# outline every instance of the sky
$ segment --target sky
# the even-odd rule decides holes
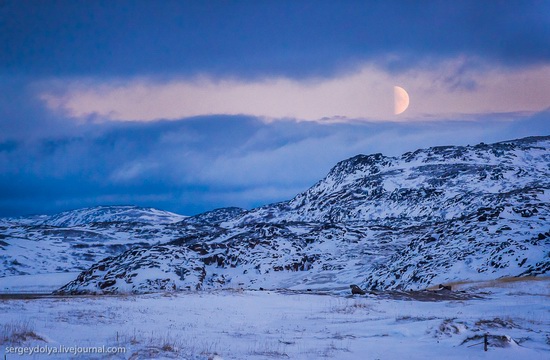
[[[299,1],[108,1],[0,0],[0,217],[45,214],[98,205],[134,205],[155,207],[187,215],[227,206],[253,207],[290,199],[323,178],[337,162],[359,154],[382,153],[393,156],[429,146],[488,143],[535,135],[550,135],[550,1]],[[394,86],[405,88],[411,102],[403,114],[394,114]]]

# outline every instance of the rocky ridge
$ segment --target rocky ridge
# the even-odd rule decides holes
[[[399,157],[387,157],[380,154],[360,155],[338,163],[325,178],[290,201],[265,206],[247,212],[226,210],[217,212],[228,215],[209,222],[209,216],[203,216],[204,221],[183,221],[178,224],[181,236],[160,245],[131,250],[99,261],[59,291],[63,293],[107,293],[189,289],[281,287],[296,289],[314,288],[318,289],[345,288],[353,282],[366,289],[420,289],[434,284],[463,280],[485,280],[508,276],[544,275],[550,270],[550,137],[536,137],[498,143],[463,147],[438,147],[407,153]]]

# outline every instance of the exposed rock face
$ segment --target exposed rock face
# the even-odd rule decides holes
[[[250,211],[226,210],[179,222],[174,238],[164,244],[126,252],[100,261],[59,291],[73,293],[142,292],[159,290],[251,287],[335,288],[355,283],[366,289],[418,289],[464,279],[483,280],[507,276],[546,275],[550,270],[550,137],[537,137],[486,145],[459,147],[437,147],[404,154],[400,157],[387,157],[380,154],[360,155],[338,163],[325,178],[290,201],[261,207]]]

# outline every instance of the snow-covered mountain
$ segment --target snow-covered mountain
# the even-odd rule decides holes
[[[547,138],[528,138],[521,140],[504,142],[491,145],[481,144],[476,146],[460,147],[446,146],[406,153],[399,157],[387,157],[381,154],[360,155],[338,163],[326,177],[307,191],[298,195],[292,201],[275,206],[266,206],[248,214],[241,221],[257,221],[258,217],[271,221],[292,220],[324,222],[343,222],[398,218],[414,218],[451,219],[471,214],[472,208],[493,207],[501,203],[506,195],[512,192],[532,188],[548,189],[548,165],[550,161]]]
[[[187,217],[169,212],[152,208],[145,208],[134,206],[99,206],[97,207],[87,208],[63,212],[49,217],[41,222],[43,224],[58,227],[71,227],[93,223],[122,222],[126,222],[154,224],[174,223],[182,220]]]
[[[159,245],[130,250],[98,262],[59,291],[73,293],[90,293],[143,292],[161,290],[241,287],[331,288],[345,287],[352,283],[376,289],[403,288],[416,289],[447,282],[547,274],[550,268],[550,137],[534,137],[488,145],[436,147],[404,154],[400,157],[387,157],[380,154],[357,156],[337,164],[324,179],[290,201],[265,206],[246,212],[239,210],[222,210],[199,219],[179,221],[177,238]]]
[[[55,215],[0,219],[0,276],[39,274],[58,272],[82,271],[105,257],[116,255],[136,246],[148,246],[169,241],[184,234],[175,223],[190,218],[161,210],[131,206],[103,206],[65,212]]]

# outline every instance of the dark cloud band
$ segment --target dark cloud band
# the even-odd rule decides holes
[[[444,58],[460,55],[474,56],[506,65],[530,64],[550,61],[550,3],[546,1],[371,1],[210,1],[206,2],[156,1],[67,1],[1,1],[0,9],[0,72],[40,75],[77,75],[110,76],[179,74],[184,76],[204,72],[215,75],[257,76],[276,75],[299,77],[318,75],[325,76],[352,67],[357,63],[377,59],[393,70],[416,66],[427,57]]]

